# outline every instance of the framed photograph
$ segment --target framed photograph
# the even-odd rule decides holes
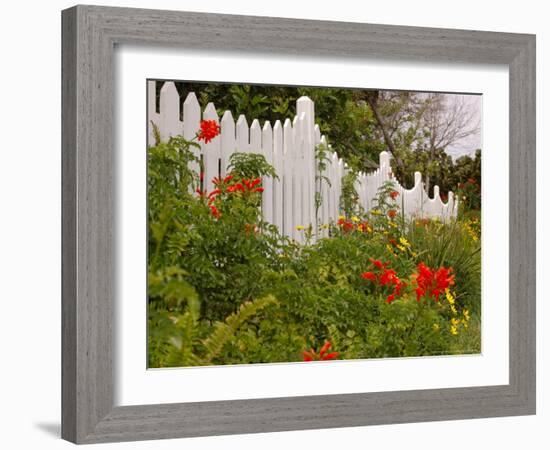
[[[74,443],[88,443],[247,433],[531,414],[535,413],[535,39],[530,35],[75,5],[62,13],[63,47],[63,299],[62,436]]]

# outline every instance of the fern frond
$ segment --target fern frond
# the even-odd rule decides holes
[[[228,316],[224,322],[216,322],[214,325],[214,330],[207,339],[202,342],[206,351],[203,361],[205,364],[209,364],[219,355],[223,348],[231,339],[241,326],[247,322],[251,318],[258,314],[263,309],[269,305],[277,303],[277,300],[271,295],[249,302],[243,303],[236,312]]]

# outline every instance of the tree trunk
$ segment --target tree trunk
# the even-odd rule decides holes
[[[387,128],[378,110],[376,98],[370,95],[367,95],[366,99],[373,113],[377,123],[383,135],[384,141],[395,160],[397,165],[403,174],[405,173],[404,163],[398,155],[394,144],[387,130]]]

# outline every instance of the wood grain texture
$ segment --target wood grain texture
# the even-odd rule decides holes
[[[535,413],[535,37],[531,35],[318,21],[86,6],[78,6],[62,12],[63,53],[62,62],[62,177],[63,230],[62,331],[62,437],[73,442],[84,443],[291,430],[528,414]],[[195,49],[255,53],[276,53],[321,58],[383,58],[425,62],[436,61],[501,64],[509,65],[510,75],[510,384],[502,386],[227,401],[178,404],[113,407],[113,354],[112,349],[114,298],[113,230],[116,205],[114,200],[113,91],[113,51],[115,45],[124,43],[169,46]]]

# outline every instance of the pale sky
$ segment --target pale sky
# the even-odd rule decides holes
[[[465,155],[474,156],[475,150],[479,148],[483,150],[482,145],[482,124],[481,120],[482,110],[482,95],[469,95],[445,94],[447,101],[451,104],[455,101],[465,101],[472,114],[472,122],[479,123],[479,128],[478,132],[447,148],[446,153],[450,154],[455,159],[460,156]]]

